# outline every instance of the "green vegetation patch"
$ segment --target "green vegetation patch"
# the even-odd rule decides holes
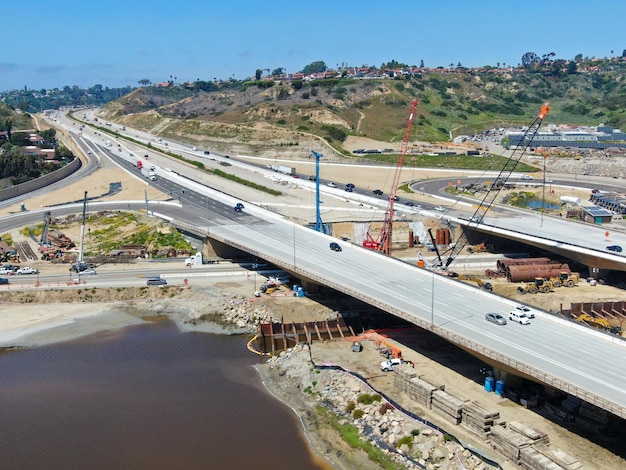
[[[404,167],[426,168],[443,168],[494,171],[500,171],[508,161],[508,158],[496,155],[484,156],[444,155],[406,155],[404,165]],[[378,162],[393,165],[397,164],[398,154],[368,154],[368,160],[372,160]],[[521,162],[515,167],[515,171],[529,173],[538,172],[537,168]]]
[[[338,415],[320,405],[316,409],[317,415],[322,423],[329,425],[338,432],[342,439],[352,448],[364,451],[368,456],[369,460],[377,464],[382,468],[388,470],[400,470],[404,468],[401,464],[394,462],[391,457],[362,437],[359,433],[358,429],[352,424],[342,424]]]
[[[253,182],[225,172],[219,169],[215,169],[210,171],[213,174],[254,189],[265,192],[272,195],[278,196],[282,194],[281,192]]]

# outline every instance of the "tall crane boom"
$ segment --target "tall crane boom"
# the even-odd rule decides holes
[[[391,253],[392,234],[394,213],[394,205],[397,189],[399,184],[401,171],[403,166],[409,143],[414,120],[415,110],[419,101],[415,99],[412,103],[410,115],[407,121],[401,145],[400,154],[397,163],[394,177],[389,197],[388,207],[385,214],[384,224],[377,241],[378,250],[388,255]]]
[[[476,226],[482,222],[484,217],[492,206],[501,190],[523,156],[531,144],[550,108],[548,102],[541,106],[540,112],[532,123],[524,133],[520,141],[520,144],[516,147],[496,178],[493,184],[487,192],[469,221],[468,227]],[[467,237],[464,231],[450,252],[446,261],[445,269],[451,264],[456,256],[460,253],[467,244]]]

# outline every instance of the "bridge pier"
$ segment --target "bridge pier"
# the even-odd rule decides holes
[[[218,240],[213,239],[209,237],[202,237],[202,250],[203,256],[210,258],[219,258],[231,260],[249,260],[253,257],[250,254],[236,248],[230,246]]]
[[[494,378],[497,380],[501,380],[505,382],[506,387],[519,388],[523,387],[523,378],[518,375],[516,375],[512,372],[497,368],[494,367]]]

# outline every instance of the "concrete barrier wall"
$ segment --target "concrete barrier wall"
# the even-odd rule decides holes
[[[75,158],[72,162],[67,165],[44,176],[0,191],[0,201],[4,201],[42,188],[49,185],[57,182],[77,171],[82,165],[80,158]]]

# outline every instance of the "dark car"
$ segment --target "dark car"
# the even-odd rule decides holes
[[[244,210],[244,206],[243,204],[239,202],[234,207],[234,211],[237,212],[242,212],[243,208]]]
[[[373,191],[374,194],[379,195],[383,195],[383,191],[379,189],[377,189]]]
[[[617,252],[622,252],[622,247],[618,245],[610,245],[612,246],[607,246],[606,249],[610,251]]]
[[[341,246],[337,243],[335,242],[331,242],[329,246],[331,250],[337,252],[341,252],[342,250]]]
[[[205,150],[204,153],[206,155],[210,155],[210,151],[209,150]]]
[[[350,188],[354,189],[355,187],[355,185],[351,183],[347,183],[345,186],[348,188]]]
[[[8,278],[0,278],[0,285],[5,284],[9,284],[10,282]]]
[[[347,192],[353,192],[353,188],[349,187],[346,187],[345,190]]]

